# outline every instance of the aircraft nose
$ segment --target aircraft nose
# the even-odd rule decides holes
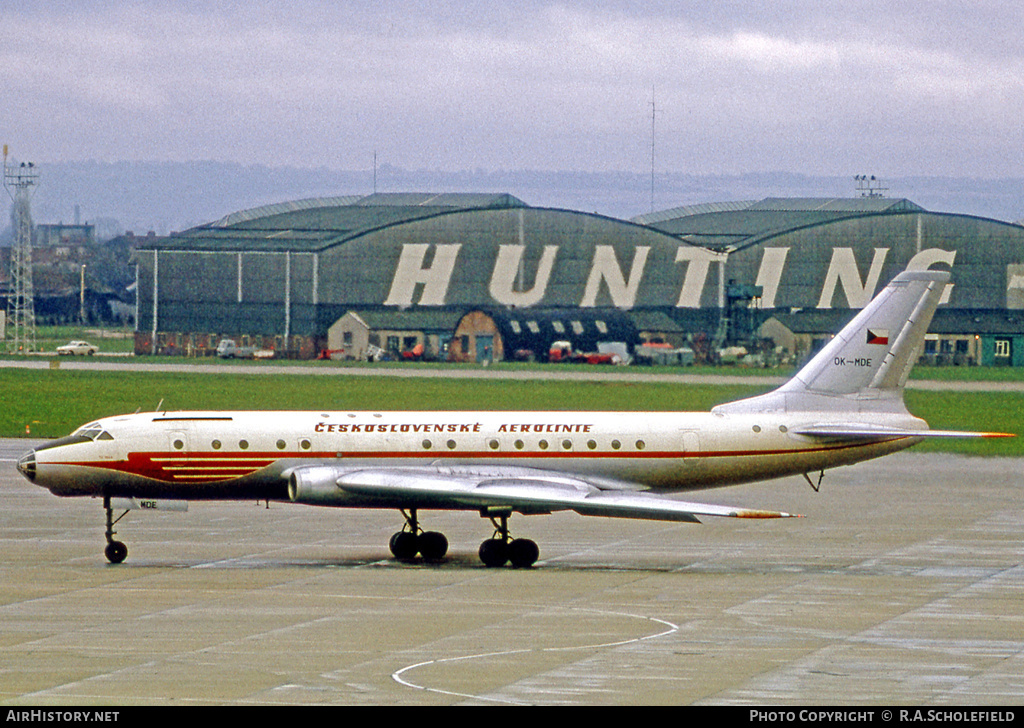
[[[34,482],[36,474],[36,451],[32,450],[20,458],[17,464],[17,469],[30,481]]]

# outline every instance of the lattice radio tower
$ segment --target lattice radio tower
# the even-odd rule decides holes
[[[32,225],[30,201],[38,180],[38,173],[32,163],[8,164],[8,147],[4,144],[4,187],[13,200],[12,220],[13,236],[10,264],[10,287],[8,292],[7,309],[8,350],[18,354],[26,354],[36,349],[36,324],[34,306],[34,294],[32,270]]]

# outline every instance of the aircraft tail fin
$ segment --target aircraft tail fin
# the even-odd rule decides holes
[[[719,406],[714,411],[723,412],[829,410],[852,411],[905,411],[902,399],[903,388],[923,345],[925,335],[950,274],[939,271],[907,271],[898,275],[789,381],[781,387],[765,395]]]

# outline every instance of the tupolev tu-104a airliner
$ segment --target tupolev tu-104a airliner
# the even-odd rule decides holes
[[[902,272],[788,382],[772,392],[714,407],[709,413],[661,412],[319,412],[154,412],[107,417],[85,425],[67,437],[44,444],[20,458],[18,469],[31,481],[59,496],[102,496],[106,515],[106,556],[112,564],[124,561],[128,548],[115,538],[114,526],[131,508],[185,507],[187,500],[264,500],[347,508],[398,509],[407,523],[390,539],[390,550],[398,560],[440,561],[449,550],[444,534],[420,529],[418,512],[425,510],[475,510],[494,524],[493,536],[482,542],[478,555],[486,566],[532,567],[540,553],[533,540],[509,537],[508,520],[512,514],[543,514],[566,510],[592,516],[698,522],[698,517],[785,518],[793,514],[681,501],[669,494],[795,475],[804,476],[903,450],[928,437],[995,437],[1003,434],[932,430],[904,407],[902,391],[949,276],[945,271]]]

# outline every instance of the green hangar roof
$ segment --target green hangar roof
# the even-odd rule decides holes
[[[871,215],[926,211],[909,200],[874,197],[857,198],[768,198],[758,201],[715,203],[676,208],[633,218],[633,222],[649,226],[678,237],[692,244],[715,249],[727,248],[741,249],[767,238],[796,230],[846,219]]]
[[[392,222],[420,218],[442,212],[473,209],[497,209],[526,207],[525,203],[508,194],[466,193],[376,193],[366,196],[316,198],[278,203],[234,213],[212,223],[198,227],[192,230],[251,230],[328,229],[345,231],[374,228]]]
[[[317,198],[279,203],[233,213],[219,220],[151,241],[143,241],[138,248],[169,250],[179,249],[228,251],[233,250],[283,250],[312,252],[323,249],[369,231],[407,222],[455,212],[485,209],[510,209],[527,207],[526,203],[508,194],[500,193],[377,193],[366,196]]]

